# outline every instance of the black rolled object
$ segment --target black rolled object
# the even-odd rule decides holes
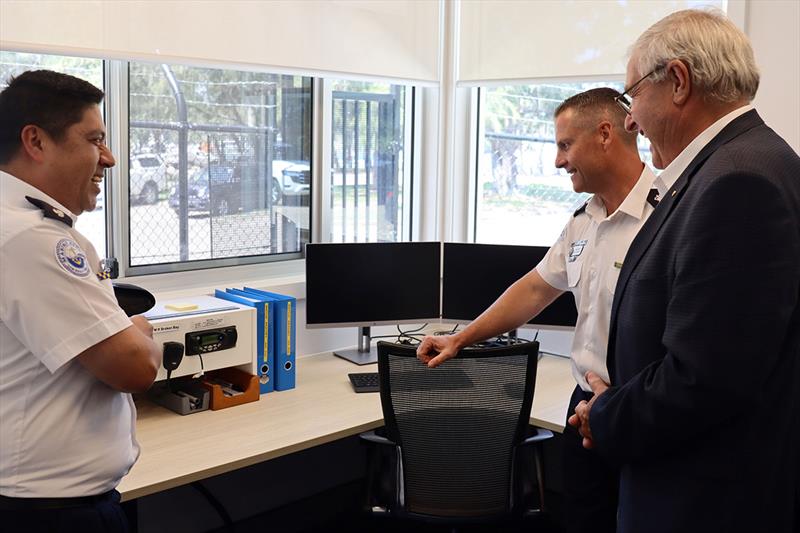
[[[135,315],[144,313],[153,307],[156,302],[155,298],[150,292],[143,288],[131,284],[114,282],[113,285],[115,296],[119,305],[129,317]]]

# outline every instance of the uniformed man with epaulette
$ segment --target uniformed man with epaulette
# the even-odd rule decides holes
[[[581,93],[563,101],[554,113],[557,145],[556,167],[563,169],[570,175],[575,192],[593,193],[592,197],[574,213],[558,239],[538,266],[515,283],[486,311],[462,331],[452,336],[426,337],[417,349],[418,357],[433,367],[456,355],[459,349],[519,327],[537,315],[565,291],[573,292],[578,313],[571,353],[572,373],[577,382],[567,414],[572,413],[578,402],[592,397],[592,391],[584,376],[591,371],[607,380],[606,355],[611,308],[618,275],[630,243],[658,203],[657,178],[640,160],[635,135],[624,130],[625,112],[614,102],[619,92],[608,88],[598,88]],[[567,532],[613,533],[616,529],[618,472],[592,451],[583,449],[581,437],[572,426],[565,424],[563,443]]]
[[[105,171],[116,163],[105,143],[105,130],[99,105],[104,93],[84,80],[49,71],[28,71],[12,79],[0,95],[0,381],[0,528],[6,531],[128,532],[129,528],[115,488],[140,454],[134,435],[136,412],[129,392],[145,391],[152,384],[162,360],[149,323],[141,316],[128,317],[117,304],[110,281],[91,242],[73,227],[76,216],[95,207]]]

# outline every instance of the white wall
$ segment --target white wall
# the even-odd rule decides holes
[[[748,4],[746,23],[746,30],[752,42],[757,63],[761,72],[761,84],[754,104],[764,120],[785,139],[796,152],[800,153],[800,0],[751,0]]]

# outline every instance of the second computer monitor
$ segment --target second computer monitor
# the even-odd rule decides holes
[[[465,243],[444,243],[444,259],[442,301],[442,319],[452,322],[468,322],[476,318],[484,311],[512,284],[536,266],[546,254],[548,248],[532,246],[496,245]],[[540,314],[527,323],[555,329],[574,328],[577,318],[577,312],[574,299],[571,293],[567,292],[558,298]]]
[[[399,243],[315,244],[306,245],[306,299],[307,326],[314,327],[357,326],[367,327],[380,324],[394,324],[433,321],[439,318],[440,242],[404,242]]]

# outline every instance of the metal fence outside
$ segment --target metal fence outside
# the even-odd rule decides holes
[[[331,207],[334,219],[332,241],[337,242],[353,242],[398,241],[401,234],[399,226],[406,193],[401,186],[403,130],[401,106],[403,87],[393,87],[392,92],[387,94],[351,91],[333,91],[333,129],[331,152]]]
[[[298,126],[294,123],[310,119],[310,84],[307,90],[288,88],[284,106],[275,105],[277,83],[261,83],[263,104],[246,110],[260,115],[243,121],[262,125],[192,123],[181,85],[167,65],[162,67],[170,83],[176,105],[176,121],[130,120],[129,213],[129,267],[139,267],[173,263],[302,252],[303,246],[310,238],[310,215],[311,177],[309,159],[310,146],[302,137],[311,127]],[[292,145],[284,141],[290,136],[298,137]],[[276,116],[279,107],[284,114],[280,122]]]

